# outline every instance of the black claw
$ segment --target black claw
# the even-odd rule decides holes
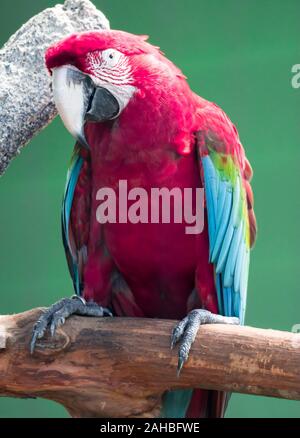
[[[41,331],[35,330],[33,333],[30,345],[30,353],[33,354],[35,347],[37,339],[40,339],[44,334],[44,330],[43,332]]]
[[[170,346],[171,350],[173,349],[176,344],[177,340],[176,342],[176,328],[177,328],[176,326],[173,330],[171,337],[171,344]]]
[[[103,313],[104,317],[106,314],[106,316],[113,317],[113,315],[111,311],[107,308],[103,308]]]
[[[42,337],[43,337],[44,333],[45,333],[48,322],[48,314],[44,312],[36,323],[34,327],[30,344],[30,353],[33,354],[35,347],[36,341]]]
[[[177,323],[172,332],[171,339],[171,351],[177,343],[181,338],[188,323],[188,317],[185,317],[185,318],[178,323]]]
[[[56,331],[56,327],[52,324],[51,323],[50,330],[51,337],[54,337]]]
[[[31,340],[30,345],[30,354],[33,354],[34,350],[37,337],[37,333],[34,333]]]
[[[37,331],[35,331],[32,336],[32,338],[30,344],[30,353],[33,354],[34,352],[35,347],[37,339],[41,338],[44,335],[42,334],[41,334]]]
[[[180,375],[180,373],[185,361],[182,357],[180,357],[178,358],[177,373],[177,377],[181,376]]]
[[[64,324],[65,322],[65,317],[61,315],[60,314],[61,311],[59,311],[53,315],[52,321],[50,327],[50,332],[52,337],[55,335],[57,328]],[[67,316],[69,316],[68,314]]]

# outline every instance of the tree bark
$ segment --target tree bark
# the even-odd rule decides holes
[[[0,51],[0,160],[0,175],[4,172],[11,160],[31,138],[47,125],[57,114],[53,101],[50,85],[50,77],[45,67],[44,60],[45,50],[52,44],[70,33],[87,30],[109,29],[109,23],[105,16],[88,0],[66,0],[64,4],[47,9],[32,18],[19,29],[8,41]]]
[[[19,397],[41,397],[54,400],[64,405],[73,417],[125,417],[158,416],[162,393],[168,389],[196,387],[300,400],[300,334],[228,325],[207,325],[201,327],[188,359],[178,379],[176,372],[177,360],[177,349],[170,351],[170,333],[176,321],[152,319],[71,317],[52,339],[48,334],[45,339],[38,341],[35,353],[31,356],[29,352],[29,343],[34,322],[38,319],[41,309],[36,309],[20,314],[0,317],[0,395]]]

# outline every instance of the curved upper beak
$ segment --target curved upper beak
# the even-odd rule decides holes
[[[86,121],[95,122],[101,122],[112,119],[118,116],[120,109],[118,101],[111,92],[104,88],[95,86],[91,78],[73,66],[67,65],[65,66],[57,67],[53,69],[53,78],[52,82],[54,99],[56,107],[65,126],[72,135],[85,147],[89,148],[84,131],[84,126]]]

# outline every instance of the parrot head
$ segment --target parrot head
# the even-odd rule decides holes
[[[180,71],[162,55],[158,48],[146,42],[147,37],[135,35],[121,31],[94,31],[74,34],[50,47],[46,52],[45,58],[47,68],[52,76],[52,85],[55,104],[65,126],[74,137],[84,146],[89,147],[84,132],[85,122],[103,122],[118,118],[128,104],[136,95],[144,93],[145,88],[153,86],[163,77],[172,75],[183,76]]]

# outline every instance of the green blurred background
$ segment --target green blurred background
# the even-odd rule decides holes
[[[299,260],[300,234],[299,170],[300,154],[300,89],[296,90],[291,87],[291,66],[299,62],[300,46],[300,4],[299,0],[127,0],[99,0],[93,2],[109,17],[112,27],[150,36],[150,41],[161,47],[168,57],[181,67],[194,90],[206,98],[217,102],[227,113],[236,125],[255,172],[253,183],[259,230],[257,243],[253,252],[248,297],[247,325],[291,331],[292,324],[300,323]],[[36,306],[49,305],[59,298],[72,294],[72,288],[67,269],[60,234],[60,207],[66,172],[74,141],[57,118],[52,124],[39,134],[11,165],[0,183],[1,224],[0,229],[1,252],[0,256],[1,314],[19,312]],[[300,417],[300,402],[234,394],[227,412],[227,417]],[[0,46],[29,18],[43,9],[54,5],[57,1],[43,0],[0,0]],[[60,405],[44,400],[23,400],[0,398],[0,417],[64,417],[68,414]]]

